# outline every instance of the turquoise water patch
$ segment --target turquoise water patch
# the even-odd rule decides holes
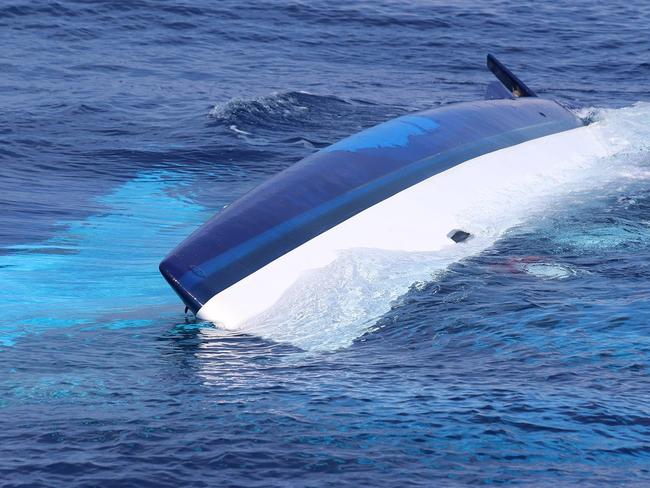
[[[557,234],[553,239],[557,245],[584,251],[599,251],[617,248],[621,247],[640,246],[644,245],[650,237],[650,228],[639,225],[627,225],[622,223],[618,225],[583,226],[578,229],[571,229]]]
[[[53,328],[92,325],[101,315],[138,309],[138,316],[119,322],[122,327],[144,326],[150,323],[148,310],[166,304],[177,303],[177,298],[157,272],[158,263],[166,253],[206,219],[206,210],[179,193],[179,177],[174,172],[159,171],[142,174],[97,200],[106,208],[105,213],[67,224],[65,232],[42,243],[15,245],[6,250],[8,254],[0,256],[0,299],[3,304],[3,321],[0,327],[0,346],[12,346],[20,336]]]
[[[381,124],[361,132],[323,149],[324,152],[339,151],[348,151],[352,152],[364,149],[377,148],[402,147],[407,145],[411,136],[422,135],[437,129],[439,127],[438,123],[427,117],[416,115],[407,115]]]

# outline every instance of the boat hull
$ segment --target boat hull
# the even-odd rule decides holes
[[[530,197],[525,190],[530,187],[529,180],[542,177],[556,178],[579,161],[605,155],[605,149],[588,127],[579,127],[527,141],[480,155],[453,166],[402,190],[354,215],[312,238],[261,267],[237,282],[213,295],[196,313],[199,318],[217,323],[226,328],[237,329],[251,322],[290,295],[289,290],[299,285],[302,276],[329,265],[343,252],[360,248],[413,252],[443,252],[454,246],[468,246],[463,242],[457,243],[450,238],[450,232],[459,229],[470,234],[470,239],[480,239],[493,231],[500,216]],[[484,205],[489,202],[501,202],[502,209]]]
[[[172,251],[160,264],[160,271],[190,309],[197,314],[215,297],[268,265],[312,240],[386,200],[437,175],[484,155],[554,134],[582,127],[582,121],[554,101],[532,98],[490,100],[460,103],[397,118],[351,136],[308,157],[268,180],[212,218]],[[377,245],[382,238],[365,228],[360,233],[374,236],[368,241],[344,240],[344,246]],[[456,182],[450,192],[465,193],[470,180]],[[411,217],[404,214],[395,218],[409,222]],[[326,253],[330,257],[314,261],[316,266],[332,257]],[[250,299],[266,302],[261,296]],[[408,239],[410,234],[404,233],[401,239]],[[356,225],[356,219],[345,225]]]

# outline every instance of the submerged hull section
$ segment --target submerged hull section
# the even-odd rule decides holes
[[[303,271],[326,265],[342,250],[357,247],[409,250],[434,250],[453,242],[446,235],[455,226],[453,216],[469,201],[476,201],[477,192],[490,191],[489,177],[510,165],[515,168],[552,153],[555,158],[569,157],[596,147],[579,119],[555,102],[535,97],[462,103],[395,119],[345,139],[303,160],[272,178],[215,216],[176,248],[160,265],[161,272],[190,309],[203,318],[235,327],[274,304]],[[561,154],[554,152],[553,145],[544,144],[536,150],[533,142],[553,141],[552,136],[567,131],[577,136],[562,137]],[[523,154],[512,153],[513,148],[523,149]]]

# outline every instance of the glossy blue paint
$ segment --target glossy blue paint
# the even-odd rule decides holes
[[[429,117],[418,115],[407,115],[388,121],[349,137],[322,150],[323,153],[337,151],[343,151],[354,152],[366,149],[377,148],[400,147],[407,146],[411,136],[422,135],[437,129],[439,126],[436,121]]]

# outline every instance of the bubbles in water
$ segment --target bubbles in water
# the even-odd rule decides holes
[[[538,263],[529,263],[521,265],[521,270],[529,274],[542,279],[566,279],[578,275],[578,270],[568,265],[553,263],[536,262]]]
[[[584,228],[565,232],[553,238],[555,244],[561,247],[568,247],[583,251],[593,251],[617,248],[623,246],[629,247],[631,245],[639,244],[647,240],[650,235],[650,231],[639,229],[626,227],[622,225],[607,226]]]

